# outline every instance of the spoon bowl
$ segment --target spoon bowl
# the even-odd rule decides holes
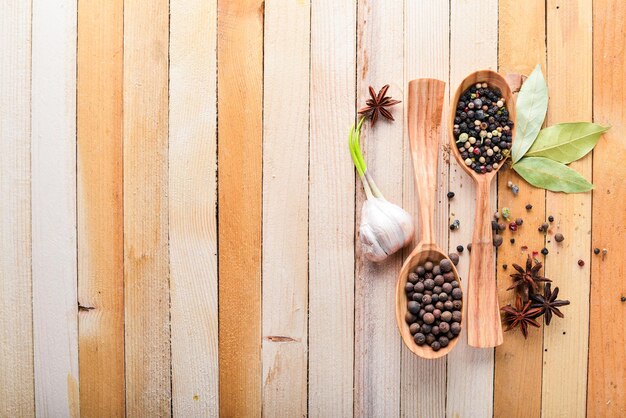
[[[501,161],[497,169],[485,174],[477,173],[465,164],[456,145],[453,128],[457,104],[462,94],[473,85],[479,83],[485,83],[500,90],[513,125],[512,137],[514,140],[516,127],[515,100],[507,80],[499,74],[490,70],[480,70],[472,73],[465,78],[458,87],[451,103],[449,131],[450,148],[459,165],[472,177],[476,185],[476,210],[469,270],[467,292],[464,305],[467,313],[467,322],[468,344],[474,347],[485,348],[494,347],[502,344],[503,340],[500,311],[498,304],[495,276],[494,250],[491,224],[492,212],[490,205],[490,186],[491,182],[508,157]]]
[[[435,359],[446,355],[454,348],[459,339],[459,335],[450,341],[449,345],[436,352],[428,345],[418,346],[415,342],[405,319],[407,311],[407,297],[405,289],[409,273],[419,264],[427,261],[438,262],[449,257],[435,244],[433,219],[435,200],[435,191],[437,187],[437,171],[440,131],[442,121],[443,99],[445,91],[445,84],[442,80],[428,79],[417,79],[409,82],[408,109],[408,132],[416,186],[419,200],[420,238],[417,246],[408,257],[404,263],[397,280],[396,291],[396,318],[398,327],[404,343],[412,352],[421,357],[428,359]],[[458,272],[452,263],[455,280],[459,280]],[[461,329],[464,321],[464,299],[463,304]]]
[[[407,282],[409,273],[417,266],[424,263],[429,260],[435,263],[448,258],[444,252],[434,244],[425,244],[423,245],[418,245],[411,253],[405,261],[398,278],[396,289],[396,318],[400,333],[404,343],[414,354],[426,359],[434,359],[442,357],[448,354],[456,345],[460,338],[460,334],[450,341],[448,347],[443,347],[438,351],[434,351],[430,346],[424,345],[420,346],[415,343],[413,337],[410,332],[405,316],[408,311],[407,306],[408,299],[405,291],[405,286]],[[463,329],[463,325],[465,314],[465,304],[463,304],[462,311],[461,329]],[[459,276],[454,264],[452,270],[458,282]]]

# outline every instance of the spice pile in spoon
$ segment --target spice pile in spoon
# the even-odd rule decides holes
[[[499,89],[490,87],[487,83],[477,83],[464,92],[457,105],[453,131],[457,147],[465,164],[477,173],[487,173],[496,170],[509,153],[512,143],[513,123],[509,118],[509,113],[505,105],[505,101]]]

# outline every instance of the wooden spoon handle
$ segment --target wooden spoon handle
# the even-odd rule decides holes
[[[409,82],[408,108],[408,129],[411,153],[413,163],[415,180],[419,199],[420,243],[434,243],[434,234],[433,221],[438,159],[440,131],[442,120],[443,101],[445,89],[445,82],[434,79],[417,79]]]
[[[494,250],[491,223],[491,212],[489,202],[489,192],[490,182],[485,179],[480,179],[477,183],[476,211],[470,259],[467,296],[465,294],[467,313],[468,344],[473,347],[486,348],[502,345],[503,339],[495,276],[494,261]]]

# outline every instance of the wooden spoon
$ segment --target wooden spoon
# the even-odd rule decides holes
[[[407,296],[405,291],[408,275],[416,266],[430,260],[435,264],[448,257],[435,243],[433,223],[440,132],[445,85],[443,81],[432,79],[417,79],[409,82],[408,117],[409,140],[419,201],[420,236],[419,243],[405,261],[398,278],[396,290],[396,314],[397,324],[404,343],[412,352],[421,357],[431,359],[442,357],[451,351],[459,340],[458,336],[450,341],[448,346],[435,351],[429,346],[419,346],[415,343],[405,319],[407,308]],[[453,266],[453,273],[458,281],[458,273]]]
[[[501,162],[498,168],[489,173],[481,174],[475,172],[465,164],[456,145],[453,129],[456,107],[461,96],[468,88],[477,83],[486,83],[491,87],[495,87],[500,90],[505,101],[505,105],[509,112],[509,118],[515,123],[515,109],[514,100],[509,85],[504,77],[493,71],[487,70],[483,70],[472,73],[466,77],[459,86],[451,103],[450,123],[449,128],[450,148],[460,166],[473,178],[476,184],[476,210],[469,267],[468,288],[466,298],[466,304],[468,332],[468,342],[470,346],[482,348],[494,347],[502,344],[503,340],[500,312],[498,304],[494,260],[494,252],[491,223],[492,213],[490,206],[490,185],[498,170],[503,166],[506,159]],[[514,124],[513,137],[516,132]]]

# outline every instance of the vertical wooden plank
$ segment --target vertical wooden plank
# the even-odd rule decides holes
[[[31,2],[17,0],[2,0],[0,8],[0,49],[4,57],[0,62],[0,159],[0,257],[0,346],[0,417],[34,416],[34,378],[32,328],[31,244],[31,217],[30,162],[31,128],[30,118],[31,104]]]
[[[78,336],[77,291],[76,182],[76,36],[77,2],[73,0],[34,0],[32,14],[32,236],[32,258],[35,394],[37,416],[46,417],[78,416]]]
[[[504,343],[495,349],[494,417],[502,416],[528,418],[541,416],[541,391],[543,336],[542,330],[531,330],[527,340],[517,331],[504,334]],[[543,249],[545,236],[536,230],[545,221],[545,190],[532,187],[522,179],[512,170],[503,168],[498,175],[498,207],[510,209],[513,218],[521,217],[524,221],[523,226],[513,233],[508,229],[501,233],[505,241],[497,253],[497,275],[500,307],[514,302],[515,293],[506,289],[511,285],[512,262],[523,265],[528,254]],[[545,2],[541,0],[522,2],[511,0],[499,0],[499,70],[501,74],[514,73],[529,74],[537,64],[541,64],[545,71],[546,50],[545,39]],[[507,186],[508,180],[518,185],[520,190],[516,197]],[[530,212],[524,207],[528,204],[532,205]],[[508,264],[507,270],[503,269],[502,264]],[[524,246],[528,247],[527,251],[521,250]],[[515,243],[510,242],[511,238],[515,239]]]
[[[249,417],[261,415],[261,279],[262,167],[263,31],[264,12],[262,0],[245,0],[237,2],[218,0],[218,108],[219,122],[218,139],[219,183],[219,333],[220,399],[220,413],[225,416]]]
[[[216,220],[217,183],[216,172],[217,145],[216,134],[216,69],[217,1],[191,1],[172,0],[170,4],[171,13],[170,46],[169,153],[169,217],[171,305],[172,397],[174,415],[184,417],[217,417],[219,400],[218,333],[217,229]]]
[[[485,68],[497,70],[498,16],[498,0],[483,1],[479,4],[460,0],[451,0],[450,34],[450,93],[453,94],[464,77],[472,71]],[[493,349],[474,349],[467,345],[466,333],[462,332],[461,340],[448,357],[447,407],[446,412],[447,416],[491,416],[493,412]],[[449,246],[452,251],[458,245],[466,246],[471,242],[475,213],[475,187],[471,179],[458,164],[454,158],[450,158],[450,188],[456,195],[450,202],[450,222],[457,218],[460,222],[461,228],[449,234]],[[462,279],[467,279],[469,268],[469,251],[465,250],[457,268]],[[495,212],[497,187],[494,180],[491,189],[491,209]],[[461,280],[463,290],[467,293],[467,280]]]
[[[398,335],[395,317],[395,284],[403,259],[401,251],[381,263],[370,262],[361,255],[361,248],[357,231],[355,291],[355,412],[355,416],[371,416],[398,417],[400,410],[400,380],[401,340]],[[390,84],[388,95],[401,100],[404,88],[403,69],[403,31],[390,29],[403,27],[403,2],[384,3],[370,0],[359,0],[358,5],[357,95],[359,107],[369,98],[368,86],[379,89],[386,84]],[[381,118],[373,129],[368,122],[363,127],[362,144],[368,168],[386,199],[398,205],[402,204],[403,122],[403,105],[399,104],[390,109],[397,121],[391,123]],[[357,181],[356,214],[356,225],[361,223],[360,210],[366,199],[361,183]]]
[[[571,300],[571,305],[564,309],[565,319],[557,318],[549,327],[544,327],[544,335],[542,416],[549,417],[557,416],[580,417],[586,415],[587,360],[588,356],[590,264],[580,267],[576,261],[590,254],[591,214],[591,193],[577,194],[546,193],[546,213],[556,218],[550,229],[550,235],[561,231],[566,240],[559,244],[549,237],[547,247],[550,252],[546,257],[545,275],[554,280],[560,289],[559,297]],[[547,125],[568,121],[592,120],[592,0],[581,0],[566,2],[548,0],[547,5],[547,81],[550,92],[550,101],[547,118]],[[587,178],[591,177],[591,154],[570,166]]]
[[[615,417],[626,416],[626,314],[626,283],[623,279],[626,275],[626,259],[623,255],[626,215],[624,208],[624,191],[626,187],[626,169],[622,161],[626,155],[626,144],[621,133],[626,129],[626,110],[623,105],[626,100],[626,56],[622,53],[626,42],[626,33],[623,29],[626,18],[626,4],[620,1],[608,0],[595,0],[593,6],[593,48],[594,52],[593,73],[593,113],[595,122],[612,127],[600,140],[593,153],[593,181],[596,187],[593,196],[592,246],[608,250],[605,256],[591,256],[591,282],[588,389],[587,398],[587,417]],[[580,257],[587,261],[586,253]]]
[[[309,208],[309,307],[309,416],[353,416],[354,294],[354,244],[355,176],[347,146],[347,133],[355,111],[356,0],[321,0],[312,4],[311,31],[311,114]]]
[[[449,35],[449,2],[438,2],[430,4],[425,2],[406,1],[404,8],[404,67],[405,111],[407,110],[408,82],[414,78],[427,77],[440,79],[448,83],[449,77]],[[446,405],[446,359],[426,360],[417,357],[401,343],[401,416],[437,417],[444,416]],[[434,227],[437,241],[441,248],[448,248],[448,202],[447,197],[449,164],[445,150],[448,142],[447,130],[442,128],[441,133],[438,169]],[[403,145],[404,152],[403,171],[403,207],[413,215],[417,229],[418,204],[408,140],[408,133],[405,129]],[[448,104],[446,99],[442,116],[443,120],[447,121]],[[416,240],[405,252],[404,257],[417,244]],[[428,384],[423,384],[424,376],[428,376]]]
[[[124,215],[124,239],[126,386],[127,416],[171,416],[171,380],[168,242],[168,65],[168,24],[169,14],[168,1],[129,0],[124,2]]]
[[[307,346],[308,302],[308,199],[310,28],[310,2],[265,1],[264,101],[263,146],[263,336],[262,344],[263,378],[263,415],[268,417],[281,416],[302,417],[307,415]]]
[[[78,5],[77,97],[77,151],[78,273],[80,401],[82,416],[125,417],[124,342],[124,280],[122,123],[123,41],[123,0],[102,2],[95,0],[79,0]]]

